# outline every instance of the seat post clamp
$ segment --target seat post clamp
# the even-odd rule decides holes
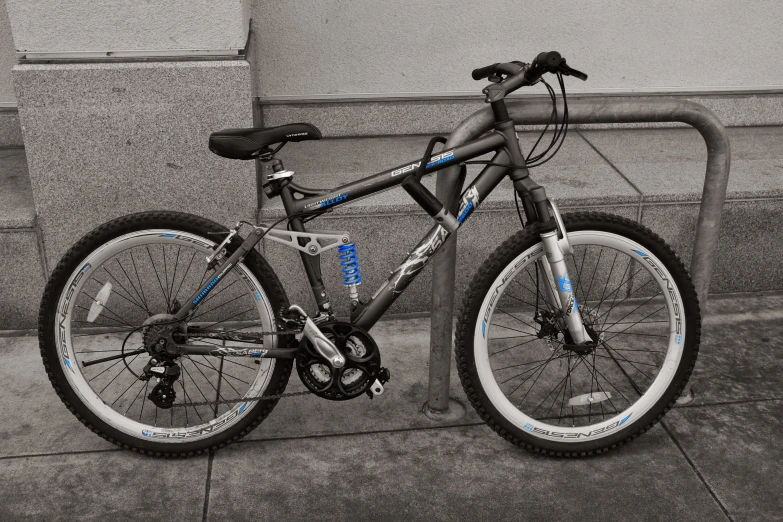
[[[294,171],[286,170],[282,170],[284,171],[274,172],[267,174],[267,180],[275,180],[287,178],[291,178],[294,174]]]

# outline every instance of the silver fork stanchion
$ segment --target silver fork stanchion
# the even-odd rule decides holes
[[[727,188],[730,166],[730,143],[724,127],[715,115],[705,107],[692,101],[657,98],[639,98],[632,100],[621,98],[592,98],[569,101],[569,124],[672,122],[686,123],[697,129],[704,139],[708,152],[707,164],[690,270],[703,314],[705,314],[709,286],[719,234],[721,216]],[[449,392],[456,258],[456,232],[433,259],[432,311],[428,401],[423,410],[434,418],[452,417],[458,413],[450,408]],[[466,143],[491,129],[494,121],[490,106],[476,112],[460,123],[450,136],[444,147],[449,148]],[[517,125],[545,125],[549,119],[552,108],[550,100],[542,101],[516,101],[507,103],[509,113]],[[443,202],[455,202],[461,189],[459,166],[438,172],[435,195]],[[678,403],[686,403],[693,399],[690,383]]]

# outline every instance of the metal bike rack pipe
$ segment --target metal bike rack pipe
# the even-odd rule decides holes
[[[721,216],[726,193],[730,168],[730,144],[724,126],[710,110],[696,102],[659,98],[615,99],[609,98],[592,98],[569,101],[569,124],[643,123],[681,122],[696,128],[705,140],[708,152],[707,164],[690,270],[702,310],[705,311],[716,246],[718,241]],[[433,260],[432,307],[428,407],[432,412],[442,412],[448,409],[456,258],[456,232],[447,242]],[[474,139],[493,128],[494,120],[490,107],[485,107],[462,121],[449,137],[445,147],[450,148]],[[543,125],[548,122],[552,109],[551,101],[516,101],[507,103],[510,116],[517,125]],[[458,166],[439,171],[436,186],[436,195],[444,204],[455,201],[461,193]]]

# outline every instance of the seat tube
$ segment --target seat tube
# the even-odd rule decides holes
[[[556,291],[559,297],[560,307],[563,313],[567,328],[575,344],[583,344],[590,339],[584,327],[572,284],[569,276],[563,254],[558,244],[557,230],[541,233],[541,237],[544,247],[548,263],[555,285]]]

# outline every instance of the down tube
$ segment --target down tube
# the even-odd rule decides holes
[[[402,264],[395,268],[389,277],[361,310],[357,316],[351,318],[356,325],[367,330],[371,328],[416,277],[450,236],[450,232],[437,223],[419,243]],[[458,222],[460,227],[469,215],[476,209],[481,201],[494,189],[507,173],[507,167],[490,166],[483,169],[472,185],[462,193],[458,215]],[[492,162],[499,163],[506,163],[509,155],[505,152],[500,152],[493,157]]]

